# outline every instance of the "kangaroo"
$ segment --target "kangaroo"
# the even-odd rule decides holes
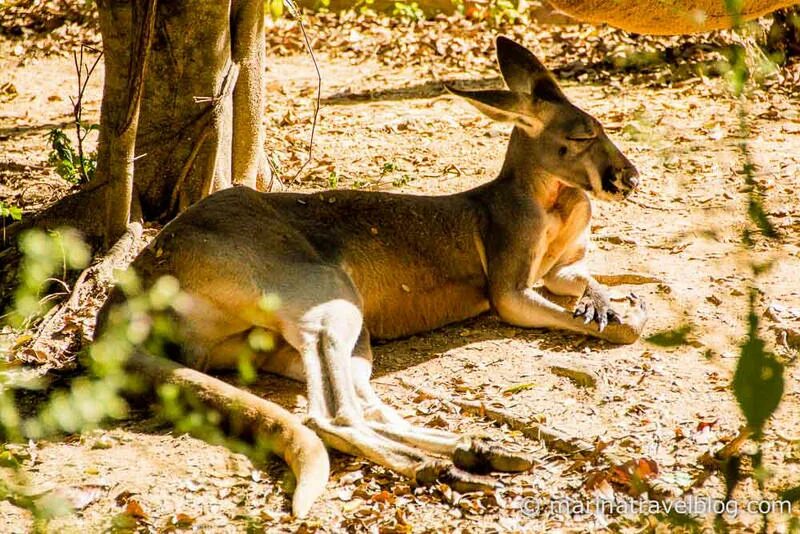
[[[131,265],[146,286],[165,274],[176,278],[187,298],[176,315],[182,336],[179,363],[137,352],[128,366],[158,383],[171,382],[190,390],[215,409],[270,437],[299,480],[293,499],[293,514],[303,517],[326,486],[329,468],[325,446],[374,461],[421,484],[438,480],[470,488],[492,485],[488,471],[517,471],[530,468],[530,460],[481,441],[438,430],[414,427],[378,398],[370,384],[372,365],[371,338],[396,338],[422,332],[494,310],[502,320],[517,326],[562,329],[619,343],[634,343],[647,320],[643,303],[633,296],[623,312],[613,309],[605,290],[589,275],[584,260],[590,233],[591,195],[604,200],[622,201],[638,184],[638,173],[593,117],[569,102],[550,72],[524,47],[501,35],[496,42],[498,64],[509,90],[465,91],[447,87],[492,119],[514,124],[502,170],[493,182],[453,195],[429,196],[341,190],[312,193],[260,193],[245,187],[227,189],[207,197],[170,222]],[[257,328],[273,332],[278,341],[272,349],[256,351],[253,362],[255,368],[307,383],[308,413],[305,422],[275,405],[204,373],[236,368],[240,355],[249,349],[248,336]],[[580,298],[574,311],[558,306],[532,288],[539,280],[552,293]],[[100,333],[125,295],[116,287],[97,319]],[[281,305],[272,313],[259,305],[265,295],[277,295]]]

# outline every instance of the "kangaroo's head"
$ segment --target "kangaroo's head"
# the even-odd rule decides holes
[[[511,122],[515,125],[505,163],[505,169],[534,177],[545,173],[568,185],[591,192],[595,197],[608,200],[622,200],[638,186],[638,171],[606,135],[600,123],[593,117],[572,104],[563,93],[549,70],[526,48],[503,36],[499,36],[496,41],[499,66],[503,77],[510,90],[462,91],[447,87],[449,91],[466,99],[483,113],[494,120]]]

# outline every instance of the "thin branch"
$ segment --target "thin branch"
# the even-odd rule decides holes
[[[88,134],[89,130],[83,126],[82,117],[82,104],[84,95],[90,79],[103,54],[102,51],[98,51],[91,47],[82,44],[80,48],[80,55],[73,50],[73,61],[76,73],[77,83],[77,95],[76,99],[70,98],[73,108],[73,114],[76,133],[76,138],[79,160],[79,170],[84,183],[89,181],[89,177],[85,167],[84,142]],[[84,49],[97,52],[99,53],[90,67],[84,63]],[[85,71],[85,78],[83,74]]]
[[[321,103],[321,92],[322,82],[321,73],[312,47],[305,28],[302,15],[293,0],[284,0],[284,3],[293,17],[297,20],[302,33],[306,48],[310,55],[317,75],[318,81],[317,93],[312,123],[310,140],[309,143],[308,156],[306,160],[297,171],[291,181],[296,180],[300,174],[313,159],[313,145],[318,115]]]

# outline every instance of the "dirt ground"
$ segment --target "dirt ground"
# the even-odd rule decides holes
[[[554,31],[534,27],[517,29],[547,64],[559,67],[567,96],[599,119],[642,174],[641,188],[627,203],[594,202],[592,270],[604,274],[634,273],[653,278],[649,283],[611,287],[617,299],[632,291],[646,299],[650,316],[647,335],[689,323],[694,327],[691,343],[667,349],[643,342],[621,347],[562,333],[509,327],[490,315],[407,339],[377,344],[375,386],[383,398],[414,422],[468,434],[486,434],[534,455],[537,465],[527,474],[501,476],[504,487],[493,495],[455,494],[446,487],[412,488],[399,476],[363,461],[335,454],[328,491],[305,522],[289,517],[288,469],[276,459],[262,464],[171,430],[140,412],[125,422],[79,436],[30,444],[23,456],[32,486],[41,492],[55,488],[80,495],[80,511],[49,522],[51,532],[99,532],[109,529],[127,492],[142,508],[140,527],[167,531],[178,522],[207,532],[276,531],[572,531],[664,529],[645,515],[567,516],[534,505],[566,497],[586,501],[598,494],[623,493],[617,484],[586,484],[597,468],[548,449],[514,431],[420,394],[417,385],[457,399],[481,400],[506,410],[519,420],[542,422],[591,443],[608,442],[606,451],[621,458],[647,458],[658,464],[657,482],[673,494],[685,493],[703,471],[698,460],[706,451],[717,451],[734,437],[744,421],[729,388],[745,326],[749,271],[740,243],[746,210],[739,103],[729,94],[724,78],[660,72],[642,80],[628,70],[572,72],[563,41],[582,38],[588,47],[604,37],[585,27]],[[499,83],[489,50],[492,29],[485,29],[478,48],[469,48],[470,59],[404,61],[408,51],[386,48],[370,55],[320,38],[315,45],[322,74],[322,102],[314,144],[314,159],[297,180],[291,180],[307,151],[316,82],[312,61],[290,41],[271,40],[268,122],[270,152],[289,189],[361,188],[433,194],[458,192],[493,179],[501,164],[510,128],[485,119],[465,103],[441,93],[438,79],[462,79],[465,87],[495,87]],[[797,88],[788,77],[754,91],[747,105],[748,145],[764,192],[766,209],[783,238],[758,246],[759,259],[775,259],[775,266],[758,280],[759,307],[795,329],[800,321],[800,107]],[[13,55],[14,41],[0,42],[0,84],[11,83],[17,94],[0,102],[0,199],[34,211],[65,193],[65,186],[47,164],[46,132],[55,126],[68,128],[74,80],[70,57],[43,54],[33,59]],[[764,438],[764,461],[771,471],[766,494],[800,483],[800,375],[796,350],[780,341],[777,321],[764,317],[764,335],[787,364],[784,399]],[[305,405],[302,385],[266,376],[249,388],[301,413]],[[27,532],[34,523],[28,511],[0,500],[0,532]],[[598,382],[590,388],[550,370],[563,364],[592,371]],[[691,493],[721,500],[725,493],[723,478],[714,472]],[[98,120],[102,71],[92,80],[85,106],[90,120]],[[743,512],[729,522],[735,532],[758,531],[758,514]],[[739,503],[761,498],[755,481],[748,477],[734,495]],[[788,515],[774,514],[776,530],[787,528]],[[365,49],[381,26],[363,31]]]

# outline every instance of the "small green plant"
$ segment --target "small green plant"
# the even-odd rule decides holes
[[[4,218],[10,217],[12,220],[19,221],[22,219],[22,211],[20,207],[5,204],[3,201],[0,201],[0,218],[6,219]]]
[[[51,150],[48,157],[48,162],[55,167],[56,173],[69,183],[77,185],[88,182],[94,177],[97,161],[97,153],[93,152],[87,155],[83,154],[83,149],[79,146],[78,151],[74,148],[70,139],[61,129],[56,128],[51,130],[47,135]],[[85,135],[100,128],[96,125],[84,126],[79,124],[78,127]]]
[[[404,2],[395,2],[392,15],[399,18],[404,21],[411,22],[417,22],[425,18],[424,12],[419,6],[417,2],[406,3]]]
[[[97,163],[97,151],[86,154],[84,148],[87,137],[93,132],[99,131],[99,126],[95,124],[86,125],[82,118],[84,95],[91,77],[102,56],[102,52],[82,44],[79,53],[73,50],[73,57],[76,74],[78,91],[75,98],[70,97],[73,108],[73,124],[75,128],[76,148],[62,130],[57,128],[51,130],[47,135],[51,150],[47,161],[55,167],[56,173],[69,183],[77,185],[89,182],[94,177]],[[98,54],[91,65],[84,63],[84,54],[86,50]]]
[[[328,177],[328,187],[332,189],[334,189],[338,188],[339,182],[339,177],[335,171],[331,171]]]
[[[403,174],[402,176],[392,181],[392,185],[396,187],[401,187],[408,184],[410,182],[410,178],[408,174]]]
[[[487,2],[478,2],[474,1],[466,2],[462,0],[456,2],[457,10],[470,19],[482,21],[491,27],[498,27],[508,23],[514,23],[523,17],[513,2],[509,0],[490,0]]]

